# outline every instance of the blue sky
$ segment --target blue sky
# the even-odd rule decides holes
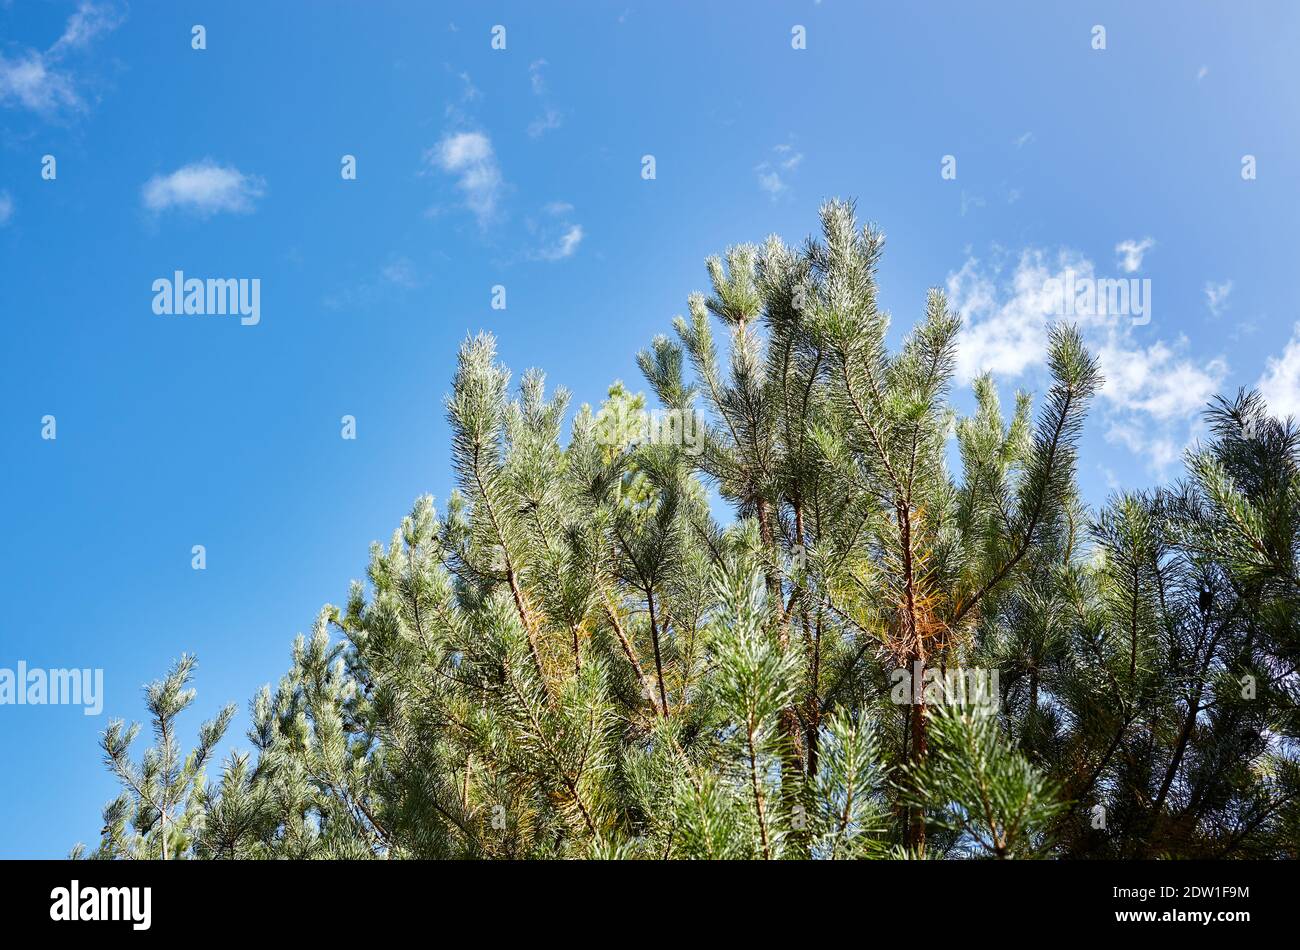
[[[199,699],[188,732],[227,700],[241,705],[287,667],[292,638],[364,572],[368,542],[387,538],[419,493],[445,498],[451,485],[443,399],[464,334],[489,329],[515,372],[538,365],[580,401],[597,401],[616,377],[640,387],[633,357],[705,283],[702,259],[736,242],[807,236],[825,197],[849,196],[888,233],[880,290],[900,336],[922,310],[928,286],[946,286],[968,317],[960,375],[993,369],[1005,391],[1042,388],[1043,284],[1062,273],[1150,281],[1150,322],[1090,317],[1082,322],[1109,378],[1085,433],[1080,475],[1089,499],[1174,477],[1208,395],[1260,384],[1277,412],[1300,414],[1300,339],[1292,286],[1300,237],[1300,77],[1293,50],[1300,10],[1294,3],[947,3],[895,5],[843,2],[193,3],[0,0],[0,416],[5,512],[0,537],[0,667],[103,667],[105,714],[92,718],[75,707],[0,707],[0,856],[61,856],[77,840],[93,843],[115,784],[99,764],[95,739],[110,717],[141,718],[141,686],[184,650],[199,655]],[[260,321],[154,315],[152,283],[173,274],[260,279]],[[339,438],[342,415],[356,417],[357,440]],[[206,546],[207,570],[191,570],[193,545]],[[357,157],[357,180],[340,177],[345,154]],[[43,416],[57,418],[57,440],[41,439]],[[193,25],[206,27],[206,50],[191,49]],[[507,288],[507,309],[489,307],[496,284]],[[506,49],[490,48],[496,24],[506,27]],[[57,178],[42,178],[43,155],[55,156]],[[806,27],[806,49],[791,48],[794,26]],[[656,179],[641,178],[645,154],[655,156]],[[1093,26],[1106,27],[1106,49],[1093,49]],[[1242,179],[1244,155],[1255,156],[1256,178]],[[956,158],[956,178],[941,176],[944,155]]]

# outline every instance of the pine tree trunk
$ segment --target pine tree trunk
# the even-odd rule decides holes
[[[803,752],[804,737],[797,710],[791,705],[780,711],[779,724],[784,746],[781,771],[781,791],[783,807],[791,814],[799,803],[799,794],[805,767]],[[773,515],[767,499],[758,495],[756,507],[761,539],[766,553],[765,579],[767,588],[774,605],[774,618],[777,625],[779,642],[783,651],[789,652],[790,646],[788,618],[785,614],[781,581],[775,565],[777,550],[775,533],[772,522]],[[797,835],[803,845],[807,845],[806,835]]]
[[[908,758],[911,764],[919,764],[926,756],[928,723],[924,698],[924,685],[925,660],[918,654],[909,661],[909,670],[914,675],[910,726],[911,746]],[[925,816],[924,808],[914,806],[910,809],[908,823],[907,846],[919,854],[923,854],[926,841]]]
[[[663,670],[659,631],[652,588],[647,588],[647,598],[657,681],[662,711],[665,718],[668,713],[668,705]]]

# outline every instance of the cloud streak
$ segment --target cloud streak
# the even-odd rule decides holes
[[[538,254],[540,259],[548,261],[558,261],[573,256],[582,240],[584,235],[582,225],[574,224],[567,227],[558,240],[552,245],[541,250]]]
[[[537,138],[552,130],[560,128],[563,121],[563,114],[549,102],[547,85],[542,70],[548,65],[546,59],[539,59],[532,62],[529,67],[530,84],[533,94],[542,100],[543,112],[528,125],[527,133],[530,137]]]

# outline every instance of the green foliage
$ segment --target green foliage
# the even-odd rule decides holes
[[[1049,781],[1002,738],[997,717],[984,712],[958,707],[938,707],[933,719],[929,755],[913,766],[911,787],[919,794],[919,804],[942,803],[934,822],[959,835],[957,848],[1000,858],[1028,856],[1043,848],[1043,837],[1053,819],[1066,808]]]
[[[120,720],[112,721],[100,740],[106,766],[123,785],[123,792],[104,808],[101,843],[94,857],[127,857],[137,859],[167,859],[186,856],[196,850],[196,841],[203,833],[207,802],[211,800],[205,788],[205,768],[215,748],[225,734],[236,709],[227,705],[216,718],[200,725],[197,747],[182,757],[176,718],[193,703],[196,693],[189,685],[195,665],[194,658],[185,654],[172,667],[167,676],[146,686],[145,697],[155,740],[138,762],[131,760],[130,749],[141,731],[138,722],[128,727]],[[83,851],[79,845],[72,854],[80,857]]]
[[[920,322],[893,352],[875,291],[883,234],[857,225],[850,203],[827,203],[819,237],[796,249],[775,238],[708,260],[709,292],[690,295],[687,313],[637,357],[652,399],[615,383],[602,406],[579,408],[564,439],[568,397],[529,370],[514,389],[486,334],[464,342],[447,406],[457,487],[441,512],[422,496],[386,545],[373,544],[366,577],[295,642],[289,672],[250,704],[249,752],[232,752],[212,786],[202,773],[233,712],[202,726],[197,749],[181,759],[174,719],[193,699],[188,658],[146,695],[157,741],[138,764],[128,756],[137,731],[114,722],[103,737],[106,760],[125,790],[108,808],[96,857],[750,859],[920,857],[1295,857],[1300,834],[1300,719],[1295,671],[1300,663],[1300,436],[1248,393],[1210,408],[1210,440],[1189,456],[1186,479],[1163,490],[1122,494],[1090,512],[1075,487],[1078,436],[1101,375],[1073,327],[1050,328],[1047,390],[1037,405],[1023,392],[1006,419],[992,378],[974,381],[975,412],[961,418],[949,401],[961,320],[933,290]],[[954,674],[982,676],[987,692],[956,698],[945,685]],[[646,425],[650,410],[673,424]]]

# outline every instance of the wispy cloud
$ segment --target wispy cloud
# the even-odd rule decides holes
[[[558,261],[572,256],[576,251],[584,236],[582,225],[574,224],[567,227],[557,242],[553,245],[542,249],[538,254],[541,259],[551,261]]]
[[[420,267],[407,256],[397,255],[389,258],[387,263],[380,267],[377,274],[371,272],[365,279],[340,286],[322,297],[322,305],[331,311],[363,310],[402,299],[406,292],[417,289],[425,283],[426,278]]]
[[[804,155],[789,144],[780,144],[772,148],[773,156],[754,167],[759,187],[774,200],[786,192],[789,186],[787,180],[803,161]]]
[[[49,117],[61,113],[85,110],[85,101],[77,78],[65,61],[69,55],[86,49],[95,38],[116,28],[123,20],[124,14],[117,5],[84,0],[69,19],[60,37],[44,52],[30,48],[18,51],[12,58],[0,53],[0,105],[15,106]]]
[[[530,83],[533,94],[542,101],[542,113],[530,122],[527,132],[530,137],[537,138],[552,130],[559,128],[563,122],[563,113],[551,103],[544,72],[548,62],[544,59],[539,59],[530,63],[529,70]]]
[[[248,213],[254,211],[255,203],[265,192],[265,183],[261,178],[241,172],[233,166],[222,166],[208,159],[181,167],[168,175],[153,176],[142,188],[144,206],[155,214],[175,208],[205,216],[221,212]]]
[[[1233,289],[1233,282],[1229,280],[1221,283],[1208,282],[1205,284],[1204,291],[1209,309],[1214,316],[1218,317],[1226,306],[1227,299]]]
[[[1017,148],[1021,148],[1033,141],[1035,137],[1033,131],[1027,131],[1014,139],[1013,143]]]
[[[12,217],[14,206],[12,198],[7,191],[0,191],[0,226],[4,226]]]
[[[560,261],[571,257],[576,253],[585,235],[583,227],[572,219],[574,207],[566,202],[551,202],[543,208],[545,216],[542,220],[530,219],[525,224],[534,237],[538,245],[527,254],[529,259],[550,262]]]
[[[82,102],[70,75],[50,68],[44,55],[35,51],[28,51],[13,60],[0,53],[0,103],[19,106],[38,113],[49,114],[65,109],[80,109]]]
[[[123,14],[116,7],[106,4],[99,4],[86,1],[79,5],[78,9],[68,20],[64,32],[49,50],[49,55],[57,57],[68,51],[85,48],[96,36],[112,31],[122,22]]]
[[[774,199],[789,188],[777,172],[765,163],[756,167],[757,179],[760,189],[767,193]]]
[[[1115,246],[1115,250],[1119,257],[1119,266],[1127,273],[1133,273],[1140,269],[1145,253],[1156,245],[1153,238],[1147,237],[1139,241],[1129,239],[1121,242]]]
[[[546,59],[539,59],[530,63],[529,69],[530,81],[533,93],[540,96],[546,94],[546,86],[543,71],[547,64]]]
[[[774,151],[780,156],[779,164],[784,170],[792,171],[800,165],[803,159],[803,154],[795,151],[792,145],[786,144],[782,144],[774,147]]]
[[[386,282],[405,289],[411,289],[419,286],[420,278],[417,268],[409,258],[402,256],[391,261],[381,269],[381,277]]]
[[[562,114],[553,108],[548,106],[541,115],[534,119],[529,125],[527,131],[530,137],[537,138],[550,131],[560,128],[563,120]]]
[[[458,75],[463,85],[462,96],[462,100],[466,102],[472,102],[481,98],[482,94],[480,90],[475,86],[470,75],[467,71],[463,71]]]
[[[452,65],[444,63],[444,70],[460,84],[459,96],[447,100],[444,107],[444,114],[450,126],[467,126],[475,124],[470,116],[478,102],[484,98],[482,91],[476,86],[468,70],[457,70]]]
[[[481,227],[486,227],[496,214],[504,182],[491,142],[486,134],[478,131],[447,133],[437,146],[425,152],[425,161],[432,166],[457,178],[456,187],[463,193],[465,206],[475,215]]]

